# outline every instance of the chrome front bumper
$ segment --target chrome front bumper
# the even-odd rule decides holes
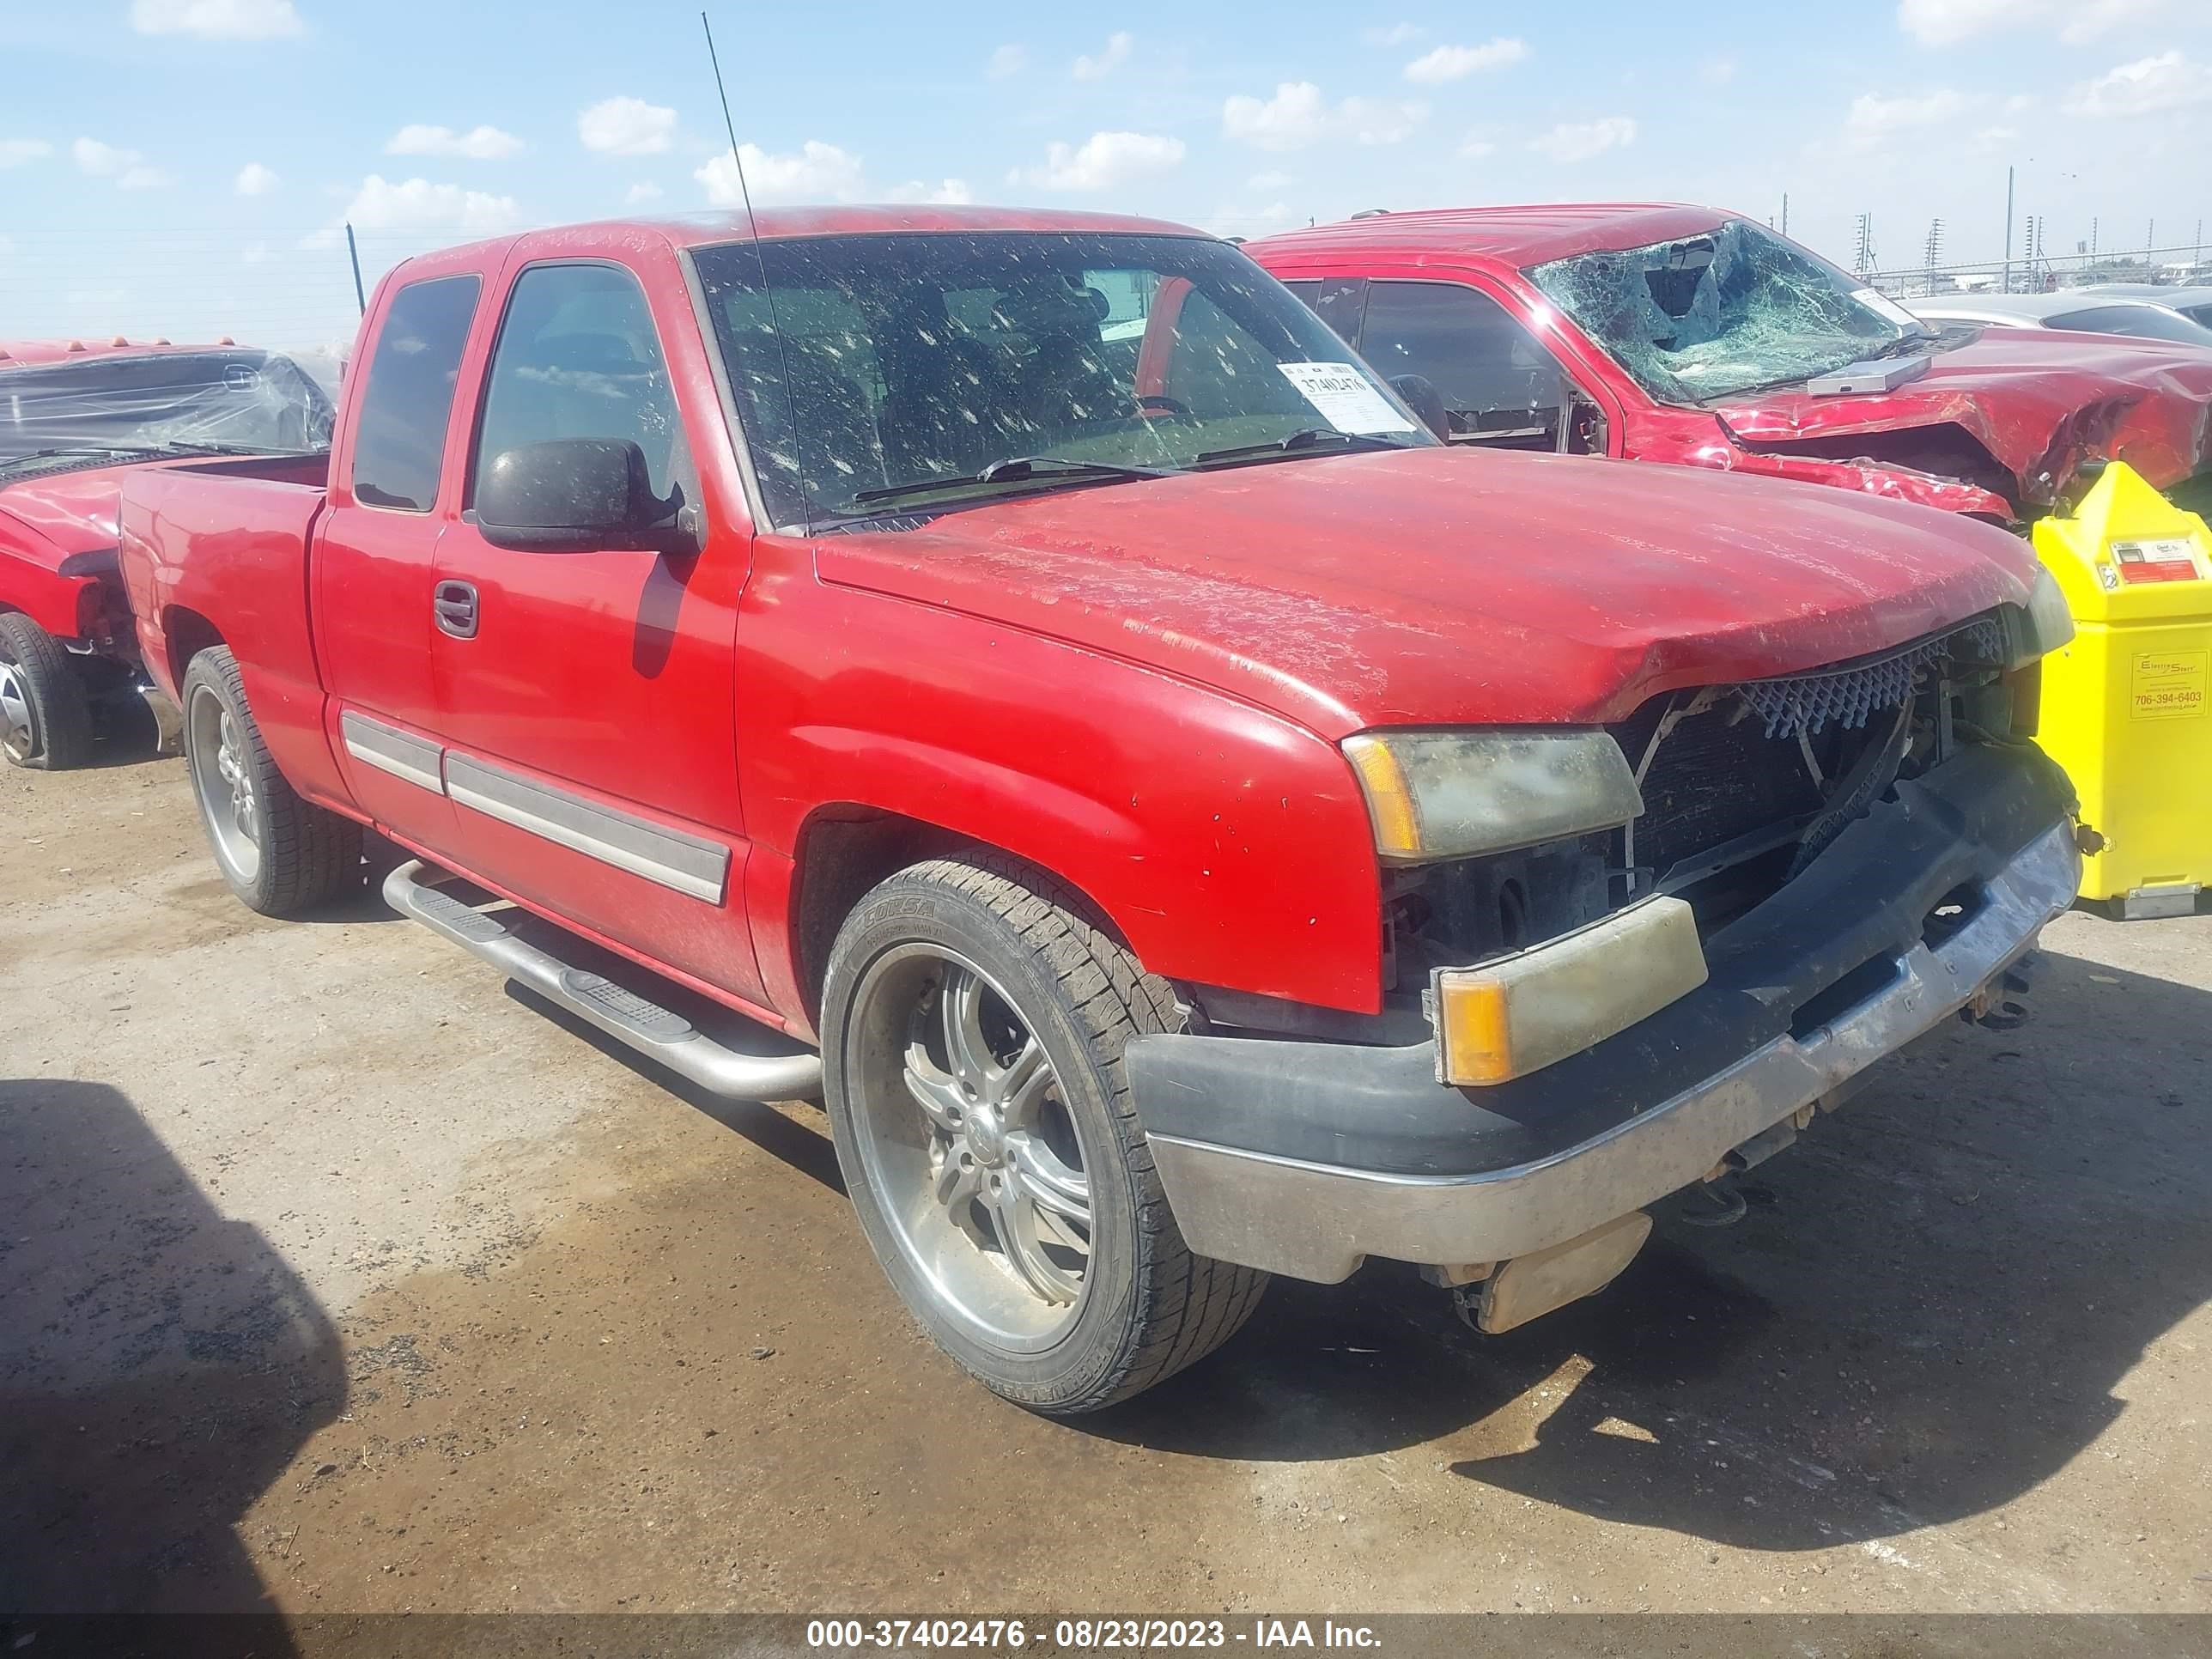
[[[2033,839],[1987,881],[1982,906],[1965,926],[1932,949],[1917,940],[1895,957],[1897,976],[1807,1035],[1777,1036],[1699,1083],[1658,1102],[1604,1133],[1534,1160],[1467,1176],[1388,1173],[1286,1158],[1156,1132],[1149,1137],[1157,1166],[1187,1243],[1201,1255],[1327,1284],[1343,1280],[1370,1255],[1427,1265],[1505,1261],[1570,1240],[1702,1179],[1733,1149],[1831,1095],[1866,1068],[1942,1023],[2033,947],[2041,927],[2071,905],[2081,874],[2072,823],[2066,820]]]

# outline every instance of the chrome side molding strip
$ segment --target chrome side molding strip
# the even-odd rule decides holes
[[[348,709],[341,714],[341,735],[347,752],[362,763],[441,795],[446,791],[440,763],[444,752],[440,744]]]
[[[723,899],[732,854],[729,847],[665,827],[560,790],[456,750],[445,754],[445,791],[455,802],[680,893],[718,905]]]

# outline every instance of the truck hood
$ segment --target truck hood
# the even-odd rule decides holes
[[[0,482],[0,534],[12,550],[53,568],[74,555],[112,550],[117,544],[118,502],[122,480],[130,467],[109,467],[27,478],[16,483]]]
[[[1662,690],[1795,672],[1900,644],[2027,593],[2034,561],[2025,544],[1990,526],[1817,485],[1631,463],[1455,448],[1304,459],[1047,495],[947,514],[918,528],[819,536],[812,544],[823,580],[955,610],[1136,662],[1241,696],[1333,738],[1380,725],[1612,722]]]
[[[2087,459],[2124,460],[2160,489],[2168,489],[2212,465],[2212,352],[2149,340],[1986,327],[1952,349],[1937,350],[1926,374],[1887,392],[1822,397],[1786,388],[1715,402],[1712,411],[1747,448],[1785,452],[1808,442],[1830,459],[1850,457],[1833,440],[1954,426],[1967,433],[2012,477],[2014,498],[2038,507],[2050,504]],[[1911,464],[1911,450],[1893,441],[1872,451],[1881,459]]]

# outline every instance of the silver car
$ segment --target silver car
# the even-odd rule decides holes
[[[2077,293],[2139,300],[2172,309],[2205,328],[2212,329],[2212,285],[2168,286],[2148,283],[2109,283],[2084,286]]]
[[[2044,329],[2137,337],[2212,349],[2212,330],[2166,304],[2111,294],[2077,289],[2039,294],[1956,294],[1905,299],[1899,302],[1917,317],[1933,323],[1954,322],[2014,328]]]

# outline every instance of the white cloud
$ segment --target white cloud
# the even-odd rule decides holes
[[[11,167],[50,156],[52,153],[52,144],[42,140],[17,139],[0,141],[0,168]]]
[[[994,50],[987,64],[986,73],[989,79],[1003,80],[1011,78],[1021,73],[1027,67],[1028,55],[1026,46],[1015,43],[1001,44]]]
[[[479,160],[503,159],[520,153],[526,146],[517,136],[488,125],[480,125],[464,133],[442,125],[412,124],[402,127],[386,145],[386,154],[398,155],[426,155]]]
[[[2062,42],[2076,45],[2093,40],[2123,25],[2148,21],[2179,9],[2179,0],[1899,0],[1897,13],[1899,27],[1924,46],[1950,46],[1993,31],[2056,27]]]
[[[1590,159],[1613,149],[1632,144],[1637,136],[1636,121],[1626,117],[1607,117],[1588,122],[1559,124],[1530,143],[1529,148],[1556,163],[1569,164]]]
[[[1256,191],[1280,191],[1294,182],[1293,175],[1279,169],[1270,169],[1252,175],[1247,181],[1249,186]]]
[[[365,178],[341,217],[361,231],[430,230],[489,234],[516,227],[520,216],[515,199],[416,177],[396,183],[373,173]]]
[[[1891,96],[1870,93],[1855,98],[1845,120],[1845,137],[1855,149],[1871,149],[1902,134],[1944,125],[1958,118],[1972,106],[1973,100],[1955,89],[1940,88],[1926,93]]]
[[[72,144],[72,155],[80,170],[92,177],[112,179],[118,188],[129,190],[152,189],[171,183],[167,175],[146,163],[141,151],[113,146],[87,137],[80,137]]]
[[[1427,113],[1424,105],[1352,97],[1332,106],[1315,83],[1304,82],[1279,83],[1273,97],[1264,100],[1245,94],[1231,96],[1223,104],[1224,136],[1265,150],[1282,152],[1303,149],[1326,139],[1371,144],[1395,143],[1408,137]]]
[[[1014,170],[1009,181],[1054,191],[1088,191],[1109,190],[1137,179],[1171,171],[1182,164],[1187,150],[1183,141],[1176,137],[1127,131],[1100,131],[1076,148],[1058,141],[1048,145],[1043,166]]]
[[[1478,133],[1468,133],[1458,148],[1457,154],[1461,158],[1469,160],[1480,160],[1495,154],[1498,147],[1494,140]]]
[[[1734,79],[1739,66],[1737,58],[1731,55],[1722,55],[1707,60],[1700,65],[1698,72],[1699,80],[1706,85],[1717,86],[1728,84]]]
[[[306,31],[291,0],[133,0],[130,19],[136,32],[149,35],[185,34],[209,40],[247,40],[295,37]]]
[[[677,111],[629,96],[608,98],[581,111],[577,122],[579,138],[586,149],[603,154],[629,155],[662,153],[669,149],[677,124]]]
[[[2172,111],[2212,102],[2212,68],[2190,60],[2176,49],[2119,66],[2075,88],[2064,104],[2068,113],[2090,117],[2130,117]]]
[[[1513,37],[1498,37],[1478,46],[1442,45],[1407,64],[1403,71],[1406,79],[1418,84],[1437,85],[1458,81],[1477,72],[1499,68],[1522,61],[1529,53],[1524,40]]]
[[[248,245],[241,250],[240,258],[241,263],[247,264],[257,264],[265,262],[269,257],[270,251],[266,242],[256,242]]]
[[[280,181],[278,174],[272,168],[255,161],[244,166],[236,175],[234,185],[235,194],[246,197],[256,197],[266,194],[276,188]]]
[[[830,144],[808,139],[796,154],[770,154],[749,143],[739,147],[744,174],[755,204],[852,200],[860,193],[863,174],[861,159]],[[742,206],[744,200],[738,166],[726,149],[695,170],[692,176],[705,187],[710,204],[724,207]]]
[[[1115,32],[1109,39],[1103,49],[1096,55],[1079,55],[1072,64],[1071,72],[1078,81],[1093,82],[1103,79],[1127,62],[1133,47],[1133,37],[1128,32]]]
[[[626,192],[624,199],[626,205],[635,206],[646,204],[660,199],[664,193],[662,187],[656,183],[644,181],[631,185]]]
[[[945,178],[934,184],[926,180],[914,179],[894,187],[888,192],[887,199],[893,203],[947,205],[970,205],[975,199],[972,189],[966,180],[957,178]]]
[[[1362,31],[1362,40],[1372,46],[1385,48],[1400,46],[1423,38],[1427,32],[1424,27],[1407,21],[1400,21],[1390,25],[1367,28]]]

